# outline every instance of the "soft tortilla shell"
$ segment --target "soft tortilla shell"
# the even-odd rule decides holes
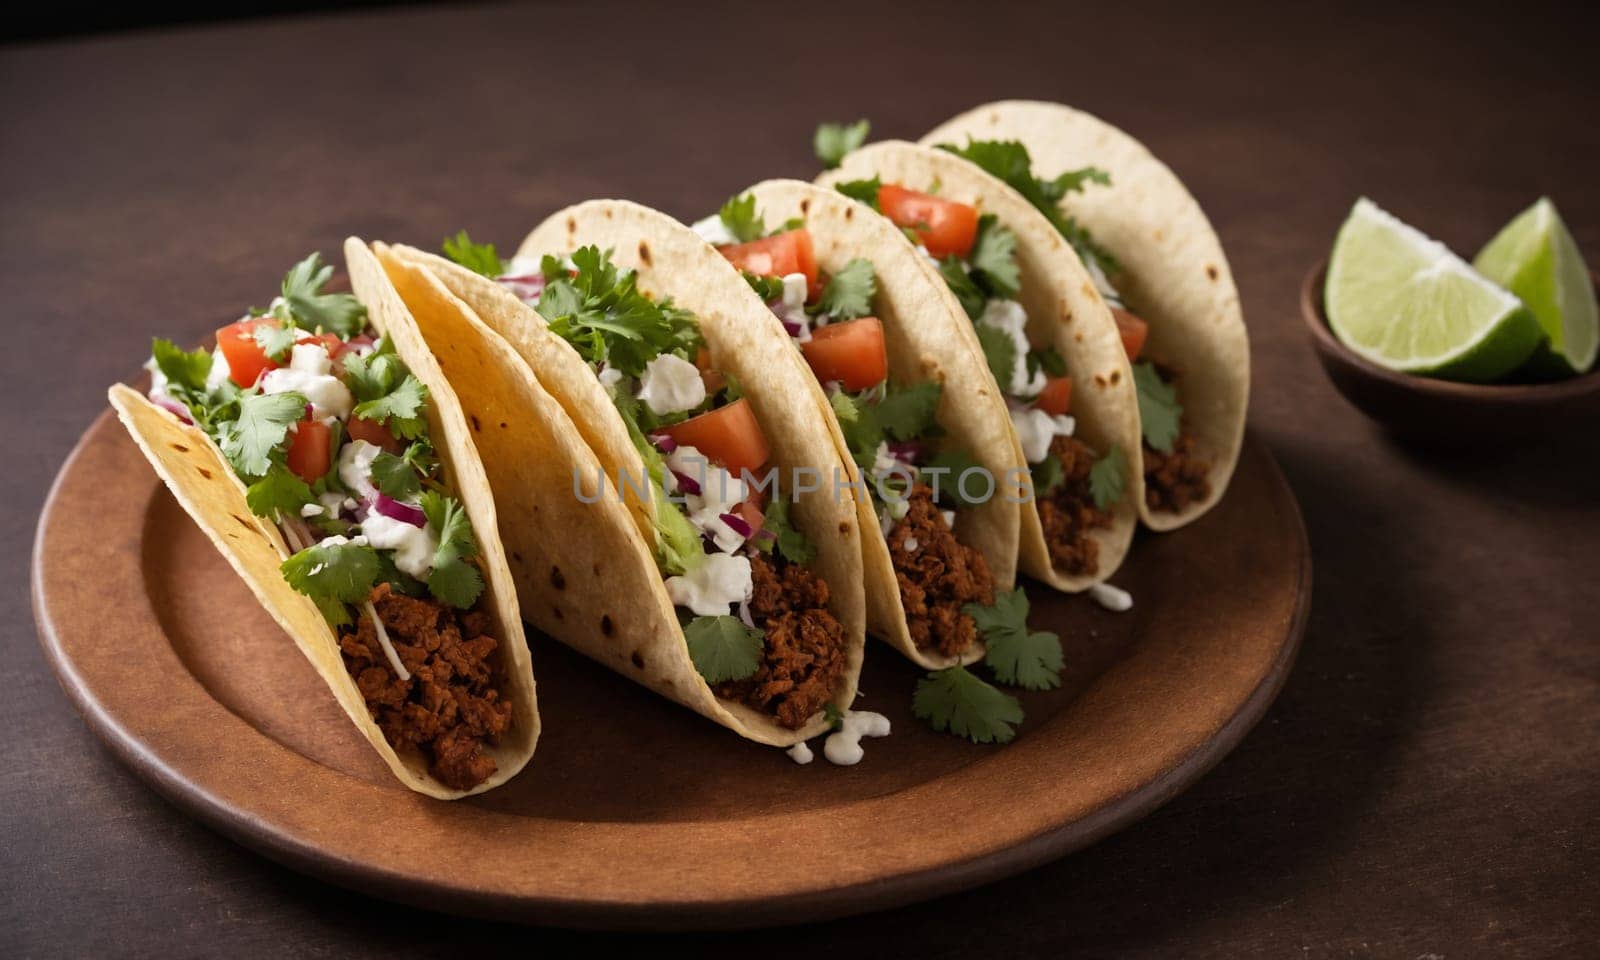
[[[829,187],[844,181],[880,176],[884,181],[926,191],[937,183],[940,196],[977,206],[981,213],[992,213],[1016,234],[1022,290],[1017,297],[1029,316],[1029,337],[1036,343],[1053,343],[1064,359],[1073,380],[1073,409],[1078,436],[1103,453],[1116,446],[1126,459],[1127,486],[1124,498],[1113,507],[1111,525],[1090,535],[1099,543],[1099,566],[1094,576],[1070,576],[1056,569],[1051,562],[1037,508],[1023,510],[1019,562],[1020,569],[1059,590],[1079,592],[1114,575],[1124,558],[1138,522],[1137,504],[1143,501],[1142,475],[1137,469],[1140,439],[1137,404],[1131,372],[1115,323],[1076,254],[1043,215],[1012,189],[974,165],[946,152],[898,141],[883,141],[850,153],[839,168],[824,174],[816,182]],[[1019,463],[1024,458],[1007,414],[993,429],[1007,432]],[[986,365],[980,370],[982,384],[1000,391]]]
[[[1180,368],[1180,395],[1199,456],[1209,461],[1211,497],[1180,512],[1151,512],[1140,498],[1143,521],[1156,531],[1178,528],[1209,510],[1224,493],[1237,462],[1245,426],[1249,391],[1249,349],[1240,300],[1220,241],[1197,201],[1173,172],[1133,137],[1094,116],[1059,104],[1027,101],[1005,101],[980,106],[949,120],[922,138],[923,144],[964,143],[967,138],[1017,140],[1027,147],[1039,174],[1047,177],[1092,164],[1111,174],[1110,187],[1095,187],[1063,199],[1062,207],[1085,225],[1125,268],[1119,289],[1149,323],[1149,352]]]
[[[499,643],[500,672],[515,715],[508,735],[487,751],[496,761],[496,773],[468,792],[446,787],[428,772],[425,759],[413,751],[402,756],[391,746],[371,716],[359,690],[343,663],[336,635],[311,599],[293,589],[280,574],[278,567],[291,553],[274,525],[250,513],[243,484],[210,439],[198,428],[185,424],[124,384],[114,385],[107,394],[121,421],[179,502],[322,677],[340,705],[401,782],[413,790],[440,799],[455,799],[489,790],[516,775],[533,755],[540,728],[534,681],[514,589],[496,537],[494,507],[461,414],[447,384],[425,353],[419,355],[415,328],[390,289],[385,298],[380,289],[388,286],[364,247],[356,244],[365,259],[346,250],[353,284],[377,328],[393,338],[400,357],[430,391],[429,424],[448,484],[462,501],[479,539],[487,597],[485,605]]]
[[[822,733],[828,724],[820,714],[795,732],[743,704],[717,698],[696,670],[652,554],[654,530],[617,497],[617,476],[642,476],[644,468],[619,416],[591,370],[569,345],[549,333],[539,315],[497,284],[420,250],[395,246],[380,253],[431,338],[459,344],[449,363],[469,411],[487,424],[509,422],[514,428],[482,440],[496,493],[508,519],[502,534],[512,551],[512,569],[534,623],[580,652],[756,742],[785,747]],[[760,348],[722,344],[721,299],[730,296],[723,277],[702,277],[684,252],[700,239],[663,215],[624,203],[592,203],[561,212],[578,226],[549,246],[523,249],[522,255],[562,254],[587,243],[613,248],[616,263],[640,269],[640,287],[655,296],[670,296],[696,314],[715,360],[721,348],[742,355]],[[796,506],[795,521],[819,547],[814,569],[830,584],[830,607],[847,631],[847,675],[833,702],[846,709],[854,698],[864,639],[864,607],[853,505],[814,494]],[[727,364],[722,367],[741,379],[780,464],[831,468],[831,450],[814,436],[781,435],[761,398],[774,393]],[[572,492],[574,468],[583,478],[602,476],[606,487],[599,502],[582,504]],[[643,249],[655,267],[623,253]],[[626,222],[613,235],[604,232],[618,218]]]
[[[986,373],[986,363],[971,323],[935,267],[893,224],[840,193],[797,180],[769,180],[750,189],[768,222],[805,219],[821,269],[833,274],[853,259],[861,256],[874,264],[879,282],[874,307],[884,329],[892,379],[897,383],[938,382],[944,387],[937,418],[955,448],[965,450],[996,479],[996,492],[986,503],[959,511],[957,525],[958,539],[982,552],[1000,590],[1014,587],[1022,512],[1032,508],[1020,502],[1021,484],[1005,482],[1028,469],[1009,433],[996,425],[1009,417],[1002,396]],[[921,666],[934,670],[959,661],[919,650],[911,640],[890,554],[867,502],[863,514],[863,544],[868,582],[868,620],[873,631]],[[958,660],[973,663],[985,653],[980,643]],[[831,408],[824,403],[824,418],[837,428]]]

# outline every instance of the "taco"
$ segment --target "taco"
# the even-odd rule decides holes
[[[154,340],[149,397],[119,383],[109,391],[111,405],[172,493],[316,669],[352,720],[406,787],[447,800],[488,790],[515,775],[534,753],[540,727],[533,678],[516,596],[496,530],[496,507],[460,405],[381,268],[364,245],[352,238],[345,247],[355,295],[322,290],[333,271],[314,254],[293,267],[270,306],[218,330],[215,350],[185,351],[166,340]]]
[[[938,274],[892,224],[834,191],[794,180],[770,180],[728,201],[719,212],[696,223],[693,228],[741,271],[796,345],[827,397],[829,410],[823,416],[869,495],[859,502],[870,629],[921,666],[936,669],[979,661],[986,651],[975,608],[993,608],[996,592],[1013,589],[1027,467],[1003,425],[1007,415],[1001,395],[988,380],[972,326]]]
[[[1093,116],[1056,103],[1012,101],[982,105],[942,124],[922,139],[923,144],[945,146],[1006,181],[1036,204],[1072,244],[1125,335],[1142,417],[1143,496],[1139,503],[1145,523],[1157,531],[1177,528],[1203,514],[1223,495],[1237,461],[1244,431],[1249,389],[1249,348],[1239,299],[1222,246],[1200,206],[1175,174],[1134,138]],[[1076,191],[1091,178],[1099,185]]]
[[[948,153],[891,140],[855,150],[817,181],[875,209],[904,233],[927,265],[947,286],[970,321],[971,335],[965,342],[979,350],[981,383],[1000,394],[1009,416],[995,419],[993,429],[1008,433],[1015,457],[1030,468],[1032,506],[1022,511],[1019,562],[1020,569],[1060,590],[1082,591],[1110,577],[1123,561],[1137,524],[1141,485],[1138,473],[1129,468],[1139,442],[1139,420],[1130,367],[1108,309],[1089,282],[1071,247],[1025,198],[979,168]]]
[[[787,747],[822,732],[853,702],[863,654],[865,614],[856,501],[818,408],[821,393],[779,329],[733,269],[684,226],[655,211],[624,201],[593,201],[562,210],[532,232],[511,264],[462,237],[447,247],[460,264],[407,247],[378,247],[378,254],[414,312],[477,426],[516,580],[531,622],[595,660],[756,742]],[[555,403],[536,407],[521,388],[539,386]]]

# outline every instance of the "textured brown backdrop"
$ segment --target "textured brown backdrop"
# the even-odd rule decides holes
[[[1144,139],[1189,182],[1221,231],[1243,294],[1256,368],[1251,423],[1269,442],[1300,496],[1316,557],[1316,596],[1301,661],[1276,707],[1230,759],[1152,818],[1086,852],[1013,880],[939,902],[817,927],[680,943],[706,953],[813,955],[831,943],[929,956],[1081,952],[1111,957],[1572,955],[1600,933],[1600,659],[1593,607],[1600,529],[1595,436],[1446,456],[1401,449],[1342,402],[1320,375],[1295,315],[1297,284],[1360,192],[1468,252],[1538,193],[1554,195],[1590,258],[1600,256],[1599,131],[1593,24],[1523,3],[1502,19],[1373,5],[1340,13],[1176,11],[926,3],[909,10],[725,7],[696,11],[589,4],[400,11],[110,37],[0,50],[0,303],[9,350],[0,386],[8,454],[0,482],[6,592],[0,679],[5,772],[0,782],[0,939],[19,955],[382,954],[443,952],[461,940],[530,954],[577,943],[577,934],[489,926],[403,910],[307,880],[236,847],[177,814],[110,759],[74,715],[39,656],[26,598],[27,552],[39,504],[59,461],[157,331],[192,341],[269,292],[285,263],[352,233],[429,243],[463,225],[508,247],[550,209],[588,195],[626,195],[686,216],[767,175],[810,175],[809,133],[816,120],[872,116],[879,134],[913,137],[959,108],[1004,95],[1062,99],[1106,116]]]

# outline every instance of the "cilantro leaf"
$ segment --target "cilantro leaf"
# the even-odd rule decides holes
[[[310,486],[283,465],[274,462],[260,479],[249,485],[246,491],[247,503],[253,514],[275,521],[283,517],[297,518],[301,507],[314,500]]]
[[[870,132],[870,122],[864,118],[851,124],[822,123],[818,126],[813,137],[814,153],[827,170],[838,167],[845,155],[862,146]]]
[[[1033,495],[1036,499],[1046,496],[1065,482],[1065,473],[1060,458],[1054,455],[1047,455],[1044,459],[1030,466],[1030,472],[1033,488]],[[1093,467],[1091,467],[1091,493],[1093,493]],[[1120,488],[1116,496],[1120,496]]]
[[[291,325],[274,325],[270,323],[260,323],[252,331],[252,338],[267,357],[275,362],[281,362],[289,355],[297,339],[297,329]]]
[[[1029,376],[1042,369],[1048,376],[1055,377],[1068,376],[1068,370],[1064,359],[1054,345],[1042,347],[1035,347],[1030,349],[1027,358]]]
[[[996,381],[1004,391],[1009,391],[1012,382],[1017,350],[1015,341],[1005,330],[985,323],[975,324],[974,328],[988,366]]]
[[[871,408],[874,418],[886,433],[898,440],[906,441],[918,439],[936,424],[936,413],[943,387],[937,382],[930,380],[907,386],[888,385],[882,399]]]
[[[394,433],[402,438],[409,439],[420,436],[427,428],[424,412],[428,398],[427,388],[413,375],[407,373],[394,389],[379,397],[361,402],[354,407],[353,414],[363,419],[385,425]]]
[[[696,616],[683,628],[689,652],[696,669],[709,684],[746,679],[758,671],[764,640],[763,634],[731,616]]]
[[[974,497],[969,497],[963,492],[960,478],[966,471],[980,466],[966,450],[946,448],[941,450],[928,459],[918,470],[928,474],[929,481],[934,487],[940,505],[977,506],[982,504],[984,494],[991,493],[988,483],[979,477],[969,481],[968,486]]]
[[[1020,289],[1020,270],[1016,258],[1017,239],[1012,231],[999,223],[994,214],[986,214],[980,217],[977,236],[969,258],[973,277],[982,288],[993,297],[1008,298],[1014,297]]]
[[[791,525],[789,519],[790,502],[783,496],[774,496],[769,503],[763,518],[763,528],[774,535],[774,541],[757,541],[758,549],[764,543],[773,545],[777,552],[792,562],[804,565],[810,563],[815,555],[815,548],[801,531]]]
[[[240,475],[245,478],[260,477],[268,471],[272,455],[284,442],[290,427],[304,418],[307,399],[299,393],[289,392],[278,394],[242,394],[239,399],[239,413],[237,419],[221,427],[220,447]]]
[[[373,481],[380,492],[389,497],[398,500],[403,500],[416,495],[421,490],[421,482],[417,472],[408,460],[385,451],[377,454],[371,463],[370,470]]]
[[[1173,444],[1180,432],[1183,409],[1178,399],[1175,387],[1165,381],[1149,361],[1133,364],[1133,374],[1144,441],[1155,450],[1170,454]]]
[[[1024,144],[1016,141],[988,141],[971,140],[963,147],[943,143],[939,148],[960,156],[1011,186],[1041,212],[1070,244],[1085,263],[1097,263],[1106,274],[1116,275],[1120,269],[1111,254],[1095,242],[1088,230],[1060,209],[1060,200],[1069,193],[1082,191],[1088,183],[1110,185],[1110,176],[1103,171],[1092,167],[1068,172],[1049,180],[1041,180],[1033,175],[1031,158]]]
[[[1016,736],[1014,726],[1025,718],[1022,707],[1016,699],[984,681],[960,665],[927,674],[917,683],[912,704],[913,715],[929,723],[934,730],[966,737],[977,743],[1008,742]]]
[[[837,705],[830,701],[824,704],[823,709],[824,717],[828,725],[829,729],[837,731],[842,728],[844,719],[844,713]]]
[[[851,198],[867,205],[876,211],[881,211],[878,196],[882,185],[879,176],[868,179],[840,182],[834,186],[837,191]],[[919,239],[913,237],[913,243],[920,243]]]
[[[988,648],[986,661],[999,682],[1032,690],[1054,689],[1060,685],[1060,672],[1063,666],[1063,655],[1058,636],[1052,632],[1030,631],[1027,625],[1029,602],[1021,587],[1008,592],[996,592],[994,604],[988,607],[970,602],[962,607],[963,612],[972,617]]]
[[[450,260],[476,273],[492,279],[502,275],[506,269],[506,262],[499,257],[493,244],[480,244],[472,242],[466,230],[462,228],[454,237],[443,239],[441,246],[442,252]]]
[[[960,303],[969,318],[975,320],[983,314],[988,296],[969,274],[965,265],[960,259],[952,255],[941,260],[939,264],[939,272]]]
[[[354,542],[330,543],[325,541],[300,551],[281,563],[280,570],[293,589],[320,601],[335,601],[341,603],[358,603],[367,599],[379,575],[381,566],[376,550],[368,545]]]
[[[720,207],[718,215],[722,222],[738,241],[742,243],[759,239],[767,235],[766,227],[763,219],[759,214],[753,194],[747,193],[729,199]]]
[[[742,276],[763,301],[770,302],[781,298],[784,286],[782,277],[772,276],[760,276],[741,269]]]
[[[1091,466],[1089,476],[1090,492],[1097,509],[1104,510],[1121,499],[1124,495],[1126,483],[1126,463],[1122,451],[1115,444],[1108,452]]]
[[[810,308],[808,312],[828,315],[837,320],[847,320],[867,316],[872,313],[872,300],[877,292],[877,280],[873,264],[865,258],[852,258],[843,268],[829,278],[814,308]]]
[[[852,424],[858,422],[860,415],[860,407],[854,398],[841,390],[830,394],[830,404],[837,419],[843,424]]]
[[[430,489],[422,494],[421,505],[429,525],[439,537],[439,544],[433,559],[433,568],[427,580],[429,591],[436,599],[461,609],[470,608],[485,586],[478,569],[468,561],[477,553],[478,548],[470,522],[462,505],[456,499]]]
[[[323,294],[320,290],[333,275],[332,265],[321,265],[320,253],[314,253],[293,266],[283,280],[281,292],[294,322],[309,329],[327,330],[347,339],[360,333],[365,326],[367,310],[352,293]]]
[[[213,361],[211,352],[201,349],[191,352],[182,350],[169,340],[157,338],[152,341],[152,356],[158,369],[167,379],[170,384],[203,394]]]

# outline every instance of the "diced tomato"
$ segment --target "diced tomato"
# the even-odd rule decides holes
[[[383,424],[362,418],[353,416],[345,424],[346,432],[351,440],[362,440],[379,447],[392,454],[398,454],[403,448],[403,444]]]
[[[240,321],[219,329],[216,334],[218,345],[229,366],[230,378],[237,385],[243,388],[251,388],[264,371],[277,369],[280,365],[269,358],[254,338],[254,332],[259,326],[278,327],[278,321],[270,319],[253,319]]]
[[[308,333],[302,333],[296,340],[296,344],[320,343],[330,358],[337,357],[345,343],[337,335],[330,333],[315,335]]]
[[[735,508],[734,513],[742,518],[750,525],[752,530],[760,530],[764,522],[764,512],[762,504],[764,496],[762,491],[756,490]]]
[[[734,402],[659,431],[668,435],[680,445],[693,446],[708,458],[737,476],[748,469],[753,475],[767,460],[771,453],[766,438],[747,400],[741,397]]]
[[[882,382],[887,376],[886,352],[882,324],[876,317],[864,317],[818,328],[812,331],[812,340],[801,345],[803,354],[819,381],[839,381],[847,391],[853,392],[866,389]]]
[[[1127,355],[1130,362],[1138,359],[1144,346],[1148,331],[1147,323],[1130,312],[1113,306],[1112,311]]]
[[[780,277],[795,273],[803,273],[807,278],[809,297],[820,293],[819,274],[810,235],[806,229],[800,228],[750,242],[719,247],[719,252],[739,269],[762,277]]]
[[[313,483],[328,473],[331,463],[331,429],[326,423],[308,418],[293,426],[286,456],[287,465],[291,471],[308,484]]]
[[[1047,380],[1044,389],[1035,400],[1035,406],[1044,412],[1054,416],[1067,414],[1070,409],[1072,382],[1070,377],[1052,377]]]
[[[708,395],[713,394],[722,388],[726,383],[726,377],[712,366],[709,350],[702,346],[698,351],[694,362],[700,372],[704,387]]]
[[[879,187],[878,201],[881,212],[897,225],[914,231],[933,257],[954,256],[965,257],[975,241],[979,216],[975,207],[907,189],[893,184],[886,184]]]

